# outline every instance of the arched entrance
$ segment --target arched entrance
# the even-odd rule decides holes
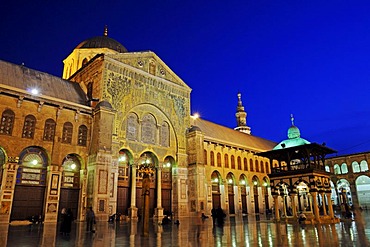
[[[138,215],[140,218],[143,214],[143,208],[144,204],[143,199],[143,178],[144,174],[140,172],[140,167],[144,165],[152,166],[156,168],[158,167],[158,160],[156,156],[152,153],[150,152],[146,152],[141,155],[138,163],[136,184],[136,205],[138,209]],[[151,176],[150,174],[149,193],[149,214],[151,218],[154,214],[154,210],[156,206],[157,197],[156,188],[156,175],[155,177],[156,172],[157,171],[153,170]]]
[[[370,179],[368,176],[362,175],[356,179],[356,187],[358,198],[360,208],[361,207],[365,209],[370,208]]]
[[[248,205],[247,200],[248,196],[247,191],[248,181],[245,175],[243,174],[242,174],[239,179],[239,183],[241,195],[242,213],[243,214],[248,214]]]
[[[77,218],[78,214],[79,205],[80,191],[80,178],[81,162],[78,156],[73,154],[70,154],[65,157],[62,164],[63,170],[61,185],[59,205],[59,215],[62,208],[71,209],[74,217]]]
[[[345,179],[341,179],[337,182],[338,200],[340,201],[339,205],[347,204],[350,206],[352,206],[352,196],[350,187],[350,183],[346,180]]]
[[[254,206],[255,212],[256,214],[260,213],[259,204],[259,197],[258,188],[260,185],[260,183],[258,177],[254,176],[252,179],[253,187],[254,202]]]
[[[23,220],[28,219],[33,216],[43,216],[44,199],[48,159],[44,150],[38,147],[29,147],[22,151],[19,157],[19,166],[17,174],[14,198],[10,220]]]
[[[311,204],[309,196],[309,188],[306,182],[302,181],[300,182],[299,182],[297,186],[296,186],[298,194],[297,193],[298,201],[298,211],[300,212],[304,212],[311,211]]]
[[[228,194],[229,210],[229,214],[235,214],[235,197],[234,188],[235,182],[234,175],[232,173],[228,173],[226,177],[227,182]]]
[[[220,186],[222,179],[220,175],[217,171],[214,171],[211,176],[212,190],[212,208],[217,209],[217,208],[221,208],[221,193]]]

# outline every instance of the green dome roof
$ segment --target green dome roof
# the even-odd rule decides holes
[[[281,149],[286,148],[303,145],[308,144],[310,144],[310,142],[300,137],[300,132],[299,128],[295,126],[293,120],[294,120],[293,116],[291,116],[292,124],[290,128],[288,130],[288,139],[286,140],[281,141],[278,145],[273,148],[273,150]]]

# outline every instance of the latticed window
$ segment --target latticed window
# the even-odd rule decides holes
[[[244,171],[248,171],[248,167],[247,158],[245,158],[243,159],[244,165]]]
[[[63,126],[62,141],[64,143],[71,144],[72,140],[73,127],[72,123],[68,122],[66,122],[66,124],[65,122]]]
[[[259,172],[260,168],[259,170],[259,165],[257,159],[255,162],[255,168],[256,172]]]
[[[242,170],[241,157],[238,156],[237,160],[238,166],[238,170]]]
[[[27,115],[25,118],[22,135],[23,138],[26,138],[33,139],[35,130],[36,122],[36,118],[32,115]]]
[[[265,164],[265,169],[266,173],[269,173],[269,165],[267,161]]]
[[[234,169],[235,169],[235,160],[234,155],[231,155],[231,168]]]
[[[211,166],[212,166],[216,165],[214,163],[214,153],[212,150],[210,153],[210,160]]]
[[[130,113],[127,119],[127,124],[126,135],[127,139],[132,140],[137,140],[138,130],[138,118],[136,114]]]
[[[78,145],[82,146],[86,146],[87,144],[87,139],[88,129],[85,125],[81,125],[79,128],[78,135]]]
[[[253,165],[253,161],[251,158],[250,160],[250,171],[252,171],[253,173],[254,169]]]
[[[228,156],[226,153],[224,157],[225,164],[225,168],[229,168],[229,163]]]
[[[142,130],[141,134],[141,138],[142,142],[150,144],[155,144],[156,142],[156,122],[154,116],[150,114],[148,114],[143,117],[141,129]]]
[[[2,115],[1,119],[0,130],[0,134],[7,135],[12,135],[12,131],[14,124],[15,115],[13,111],[9,110],[5,110]]]
[[[217,153],[217,165],[218,167],[222,167],[221,160],[221,154],[219,153]]]
[[[261,168],[261,173],[264,173],[264,166],[263,161],[260,162]]]
[[[160,133],[160,145],[161,145],[165,147],[169,147],[170,145],[169,131],[169,127],[168,123],[164,122],[161,126]]]
[[[46,141],[53,141],[55,134],[56,123],[55,122],[53,119],[47,119],[45,122],[44,131],[43,140]]]

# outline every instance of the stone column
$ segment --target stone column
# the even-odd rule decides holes
[[[19,166],[17,163],[18,163],[18,158],[8,157],[8,163],[4,164],[3,167],[3,174],[0,193],[0,223],[4,223],[9,224],[14,195],[16,180],[17,171]]]
[[[296,199],[297,195],[296,194],[292,194],[290,195],[292,207],[292,216],[295,218],[297,218],[298,214],[297,213],[297,206]]]
[[[326,193],[328,199],[328,203],[329,215],[333,220],[334,218],[334,214],[333,207],[331,199],[331,192],[327,192],[329,193]]]
[[[323,211],[323,215],[326,216],[327,214],[326,207],[325,196],[326,198],[325,193],[326,192],[320,192],[320,194],[322,198],[322,203]]]
[[[129,217],[132,219],[137,219],[137,215],[138,209],[136,206],[136,164],[132,164],[131,167],[131,195],[129,213]]]
[[[314,205],[312,205],[315,217],[315,220],[318,222],[316,223],[320,223],[320,217],[318,204],[317,197],[317,192],[311,192],[312,197],[313,201],[312,204]]]
[[[161,195],[162,195],[161,183],[162,183],[161,175],[161,171],[162,167],[157,167],[157,207],[155,211],[155,216],[158,220],[158,222],[162,222],[161,221],[163,217],[162,199]]]
[[[273,195],[274,203],[275,218],[278,222],[280,219],[279,208],[279,204],[278,200],[279,196],[277,195]]]

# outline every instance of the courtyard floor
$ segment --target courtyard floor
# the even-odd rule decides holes
[[[188,218],[180,219],[180,224],[176,225],[172,223],[165,225],[150,224],[148,237],[143,236],[141,222],[117,222],[113,223],[103,222],[97,222],[95,233],[86,232],[85,222],[75,222],[72,226],[72,233],[68,236],[64,236],[59,233],[58,224],[11,225],[5,224],[0,226],[0,246],[13,246],[20,247],[43,246],[47,247],[56,246],[95,246],[99,247],[108,246],[143,246],[147,247],[154,246],[239,246],[327,246],[370,246],[370,210],[359,213],[352,219],[344,219],[338,224],[306,225],[277,223],[263,215],[258,215],[239,217],[227,217],[223,226],[213,226],[211,218],[203,220],[199,218]]]

